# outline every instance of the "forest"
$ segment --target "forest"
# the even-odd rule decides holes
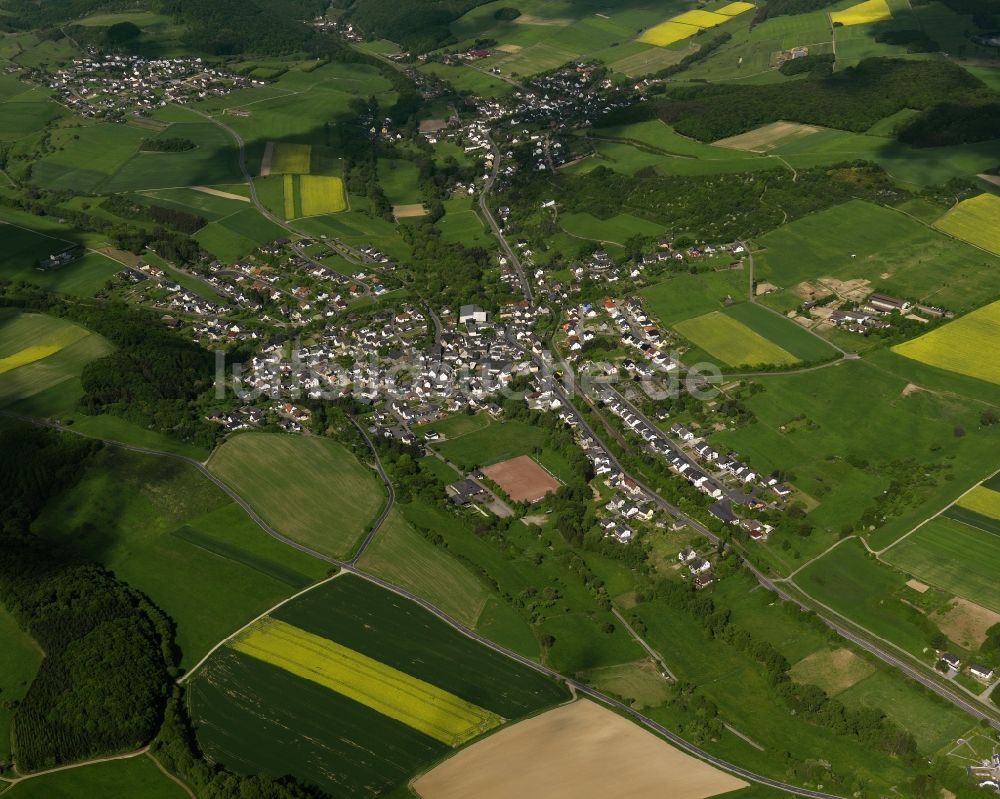
[[[486,0],[354,0],[346,3],[342,1],[334,5],[347,5],[349,19],[370,35],[387,39],[399,43],[404,49],[421,52],[437,48],[454,41],[449,24]]]
[[[0,433],[0,450],[18,455],[0,461],[0,507],[4,508],[0,536],[0,600],[46,654],[38,673],[15,712],[13,726],[16,759],[20,770],[29,771],[141,746],[156,734],[166,699],[173,656],[171,622],[145,598],[98,565],[75,563],[29,532],[30,523],[49,499],[78,480],[89,458],[101,445],[97,442],[30,427],[13,427]]]
[[[787,120],[858,132],[866,131],[876,122],[905,108],[931,113],[936,105],[946,102],[974,107],[1000,100],[1000,96],[964,69],[949,62],[879,58],[870,58],[832,75],[779,84],[757,85],[716,84],[673,88],[658,106],[658,115],[679,132],[702,141],[713,141],[741,133],[778,120]],[[974,114],[968,114],[949,127],[946,133],[934,136],[924,135],[926,126],[916,126],[908,141],[915,146],[932,146],[973,142],[996,136],[978,124]]]

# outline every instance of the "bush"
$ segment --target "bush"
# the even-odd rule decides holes
[[[521,12],[519,9],[512,7],[503,7],[494,12],[494,18],[503,21],[511,21],[521,16]]]

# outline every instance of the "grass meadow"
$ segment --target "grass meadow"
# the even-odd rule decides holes
[[[750,279],[744,270],[725,270],[725,271],[694,274],[682,273],[667,278],[638,292],[651,314],[663,325],[671,326],[683,320],[714,311],[722,311],[727,307],[724,301],[728,298],[738,301],[748,296]]]
[[[319,438],[276,434],[246,433],[231,438],[215,451],[208,465],[210,470],[246,498],[268,523],[287,536],[326,555],[344,557],[350,555],[376,517],[384,501],[384,490],[374,472],[362,464],[344,447],[331,440]]]
[[[771,282],[786,290],[767,297],[767,304],[789,311],[802,301],[792,289],[798,283],[828,276],[842,280],[868,279],[874,289],[900,296],[923,300],[960,312],[976,307],[1000,293],[1000,259],[942,235],[903,213],[858,200],[853,201],[799,219],[766,234],[755,242],[755,278]]]
[[[1000,613],[1000,590],[996,578],[1000,564],[1000,535],[986,531],[953,518],[940,516],[933,519],[883,553],[884,560],[925,582],[943,589]]]
[[[491,595],[485,584],[462,563],[424,537],[412,527],[398,509],[393,509],[359,563],[361,568],[408,590],[428,600],[468,627],[475,628]]]
[[[328,566],[269,538],[219,489],[187,464],[108,448],[93,458],[79,483],[50,502],[33,526],[36,535],[61,543],[76,556],[101,563],[148,596],[177,622],[176,638],[185,668],[190,666],[220,640],[286,596],[326,575]]]
[[[797,360],[795,356],[735,318],[714,310],[705,315],[686,320],[674,325],[676,331],[705,352],[731,366],[766,364],[795,364]]]
[[[133,758],[89,765],[85,767],[49,774],[24,781],[5,792],[5,796],[15,799],[95,799],[99,797],[114,797],[118,799],[187,799],[188,795],[184,788],[168,778],[148,756],[139,756]]]

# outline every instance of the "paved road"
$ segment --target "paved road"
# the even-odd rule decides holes
[[[498,175],[501,162],[501,154],[491,135],[487,134],[487,139],[493,151],[494,163],[492,170],[483,187],[479,197],[479,205],[481,210],[519,279],[524,297],[530,304],[535,305],[535,301],[530,283],[526,277],[519,259],[503,235],[498,224],[488,206],[487,200]]]
[[[470,639],[531,669],[571,686],[575,691],[624,714],[665,738],[678,748],[725,771],[750,781],[810,799],[843,799],[837,795],[805,789],[763,776],[717,757],[690,743],[662,725],[630,707],[586,685],[504,647],[471,630],[439,608],[422,598],[381,578],[359,569],[353,561],[344,561],[331,557],[292,540],[277,531],[258,515],[246,500],[208,470],[204,463],[184,455],[135,446],[108,439],[99,439],[106,445],[133,452],[176,460],[192,465],[228,495],[269,536],[306,554],[328,563],[415,603]],[[0,411],[0,415],[78,435],[83,434],[50,421]]]

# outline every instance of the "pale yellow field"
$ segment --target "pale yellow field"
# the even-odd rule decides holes
[[[1000,197],[984,193],[959,203],[934,223],[935,227],[951,235],[1000,255]]]
[[[849,650],[845,649],[828,650],[824,649],[813,653],[794,664],[789,672],[795,683],[816,685],[832,696],[836,696],[875,672],[875,667]]]
[[[335,213],[345,210],[346,204],[343,182],[340,177],[302,175],[299,180],[300,201],[303,216],[312,216],[330,213]]]
[[[690,756],[628,720],[593,702],[580,700],[511,726],[465,749],[413,781],[412,786],[422,799],[581,799],[701,799],[747,787],[747,783]]]
[[[957,505],[988,517],[1000,520],[1000,493],[980,485],[975,488],[958,500]]]
[[[311,166],[311,146],[306,144],[277,142],[274,143],[270,165],[270,174],[309,174]]]
[[[987,639],[991,628],[1000,622],[1000,613],[996,612],[956,596],[943,611],[939,611],[930,617],[950,640],[972,650],[978,650]]]
[[[8,356],[0,358],[0,374],[46,358],[58,352],[67,346],[89,335],[88,330],[75,326],[66,326],[46,336],[44,340],[38,343],[24,348]]]
[[[841,11],[831,12],[831,21],[847,26],[871,23],[891,18],[891,12],[885,0],[867,0]]]
[[[231,648],[328,688],[449,745],[458,746],[503,723],[503,718],[432,685],[332,641],[275,619],[266,619],[249,628],[230,644]]]
[[[777,121],[745,133],[712,142],[717,146],[748,151],[766,152],[790,141],[814,134],[820,130],[816,127],[793,122]]]
[[[695,26],[666,21],[646,30],[637,41],[660,46],[665,46],[688,38],[695,35],[700,29]]]
[[[283,193],[284,215],[286,219],[292,219],[296,217],[294,198],[295,192],[294,177],[290,174],[283,175]]]
[[[670,21],[677,23],[692,25],[701,28],[709,28],[717,26],[729,20],[728,16],[717,13],[700,10],[691,10],[673,17]]]
[[[1000,384],[1000,360],[994,356],[1000,348],[1000,300],[970,313],[913,340],[894,346],[893,351],[904,356],[939,368],[973,377],[995,384]]]
[[[755,8],[754,4],[737,0],[736,2],[732,2],[725,6],[714,11],[715,13],[727,16],[735,16]]]
[[[421,203],[393,205],[393,214],[396,219],[421,217],[427,214],[425,206]]]

